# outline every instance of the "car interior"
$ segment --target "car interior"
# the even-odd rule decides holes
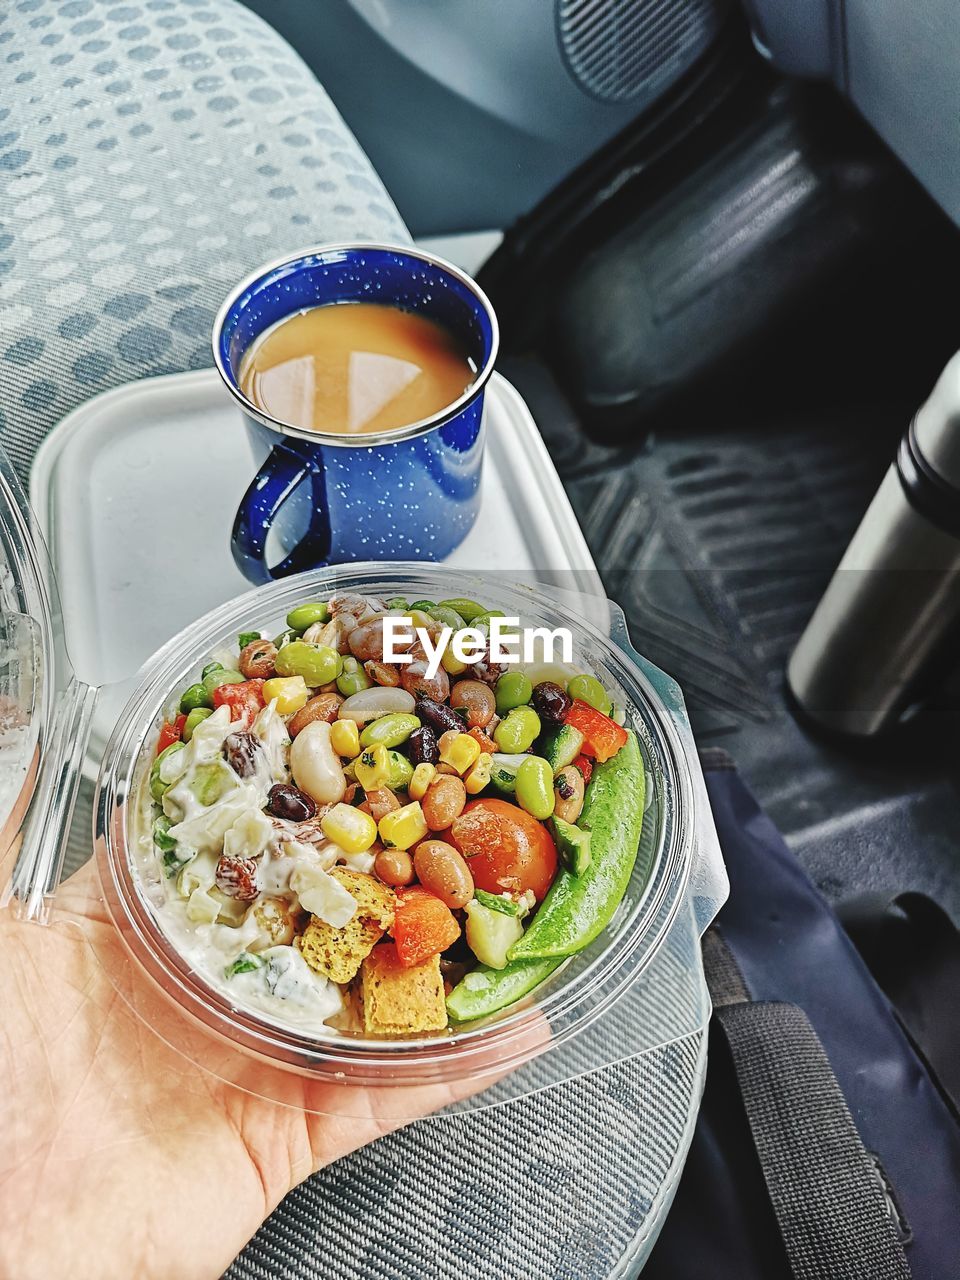
[[[196,0],[10,0],[0,28],[0,550],[8,553],[7,492],[26,490],[61,583],[55,639],[113,716],[131,693],[109,662],[125,644],[139,661],[199,614],[269,580],[266,525],[231,554],[228,526],[203,571],[192,531],[202,508],[234,512],[251,468],[231,436],[238,406],[264,465],[242,499],[248,521],[294,496],[281,573],[330,567],[331,517],[316,531],[317,468],[277,474],[270,425],[229,368],[244,306],[287,255],[318,245],[425,254],[433,288],[467,289],[484,340],[471,368],[497,373],[520,394],[497,417],[497,466],[509,468],[509,431],[533,428],[486,517],[540,547],[567,524],[627,622],[613,637],[673,691],[717,853],[736,837],[746,852],[729,879],[759,923],[751,944],[735,911],[704,933],[727,889],[691,881],[694,953],[707,1013],[696,1038],[665,1034],[635,1055],[603,1043],[603,1068],[545,1068],[525,1096],[497,1080],[488,1110],[449,1105],[450,1117],[409,1127],[388,1112],[374,1145],[346,1153],[292,1191],[223,1275],[341,1280],[603,1280],[640,1275],[740,1280],[949,1280],[960,1162],[931,1142],[927,1183],[919,1144],[903,1158],[916,1182],[900,1194],[871,1135],[879,1117],[848,1086],[851,1079],[903,1099],[902,1146],[924,1089],[958,1122],[960,840],[960,336],[954,286],[960,279],[960,19],[951,0]],[[787,1009],[783,971],[833,996],[834,1029],[876,1012],[900,1030],[924,1070],[898,1077],[879,1048],[838,1050],[832,1078],[790,1019],[775,1024],[759,1113],[732,1093],[743,1047],[729,1005]],[[81,867],[110,821],[77,745],[68,771],[41,778],[39,806],[71,825],[65,872]],[[870,1214],[838,1193],[827,1175],[850,1159],[869,1166],[890,1255],[849,1226]],[[163,489],[164,519],[128,545],[113,531],[145,520],[120,493],[128,475]],[[108,478],[94,419],[99,412],[143,431],[144,458],[116,449]],[[792,1127],[791,1057],[806,1065],[820,1128]],[[213,661],[162,745],[179,747],[186,714],[220,709]],[[241,626],[240,642],[279,651],[331,621],[325,609],[282,638]],[[94,693],[55,725],[58,752],[94,720]],[[824,1183],[824,1238],[794,1230]],[[343,704],[342,661],[306,685]],[[162,415],[179,416],[177,444],[191,459],[161,455]],[[101,620],[82,637],[69,635],[87,593]],[[446,559],[414,542],[428,515],[413,507],[410,560]],[[797,958],[771,941],[793,907]],[[100,504],[116,524],[80,534],[87,508]],[[493,534],[483,529],[490,581],[504,580]],[[109,399],[159,378],[156,401]],[[0,747],[4,746],[7,659],[0,645]],[[155,606],[132,605],[145,574],[156,577]],[[830,1250],[849,1228],[859,1267]],[[844,970],[852,937],[866,966],[854,979]],[[753,1137],[749,1159],[733,1158],[735,1128]],[[1,906],[27,895],[22,863]],[[735,771],[760,806],[724,789]],[[422,727],[404,693],[390,712]],[[61,847],[43,885],[52,898],[65,850]],[[374,813],[364,854],[379,845],[383,819]],[[512,748],[516,776],[536,734]],[[767,874],[787,905],[760,897]],[[14,579],[0,557],[0,604]],[[498,610],[466,600],[488,627]],[[267,683],[296,677],[266,661]],[[428,1222],[411,1246],[410,1215]],[[775,1156],[794,1141],[792,1168]],[[897,1003],[909,985],[913,1018]]]

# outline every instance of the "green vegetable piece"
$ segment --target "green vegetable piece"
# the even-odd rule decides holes
[[[580,828],[554,815],[550,820],[552,831],[561,863],[575,876],[583,876],[592,860],[591,849],[591,832]]]
[[[281,632],[271,641],[278,650],[286,645],[299,638],[299,634],[288,628]]]
[[[584,702],[605,715],[610,715],[612,708],[612,701],[606,689],[594,676],[583,674],[572,678],[567,685],[567,692],[570,697]]]
[[[488,907],[475,898],[465,905],[466,920],[465,935],[467,944],[481,963],[495,970],[503,970],[508,964],[507,955],[509,948],[522,937],[523,927],[516,915],[509,915]]]
[[[455,610],[447,606],[436,605],[429,611],[430,615],[443,626],[447,626],[455,633],[463,629],[466,624],[462,616]]]
[[[506,673],[498,679],[495,690],[497,714],[502,716],[514,709],[526,705],[531,700],[533,689],[529,677],[523,672],[516,671]]]
[[[202,707],[212,709],[212,697],[203,684],[196,683],[185,690],[180,699],[179,708],[180,713],[189,715],[194,710]]]
[[[526,751],[540,734],[541,726],[539,716],[529,706],[520,706],[510,711],[499,723],[494,731],[494,740],[502,753],[521,753]]]
[[[201,679],[205,679],[210,674],[216,671],[220,671],[224,669],[222,663],[218,661],[212,661],[204,666],[201,673]]]
[[[380,744],[388,748],[395,748],[404,743],[421,724],[420,719],[415,715],[407,713],[388,713],[369,723],[360,734],[360,744],[364,747],[372,747]]]
[[[164,814],[156,819],[153,829],[153,837],[154,843],[161,852],[167,853],[177,849],[177,841],[169,836],[170,820]]]
[[[187,716],[182,733],[183,742],[188,742],[192,739],[195,728],[213,713],[209,707],[195,707]]]
[[[553,771],[548,761],[539,756],[527,755],[517,770],[515,785],[516,800],[521,807],[537,819],[544,820],[554,812],[555,798],[553,783]]]
[[[309,602],[296,606],[287,616],[286,621],[287,627],[299,634],[315,623],[324,623],[328,621],[330,616],[327,602]]]
[[[406,598],[402,596],[396,596],[386,600],[386,607],[391,610],[393,609],[408,610],[410,606]]]
[[[264,962],[260,956],[249,952],[243,952],[225,969],[225,976],[229,978],[238,974],[254,971],[262,967]]]
[[[435,602],[426,599],[422,599],[411,603],[408,607],[412,610],[417,610],[429,613],[432,609],[436,607]]]
[[[354,656],[343,657],[342,670],[336,681],[338,690],[345,698],[365,689],[372,687],[373,682],[367,675],[362,666]]]
[[[251,643],[261,640],[261,635],[259,631],[248,631],[246,632],[241,632],[238,637],[238,645],[241,650]]]
[[[492,759],[490,781],[496,791],[505,796],[514,797],[516,788],[516,775],[520,765],[528,757],[524,754],[514,754],[494,753]]]
[[[472,600],[465,598],[453,598],[439,602],[439,607],[453,609],[466,623],[471,624],[478,618],[484,615],[490,616],[486,607]]]
[[[511,960],[568,956],[583,949],[606,927],[624,896],[636,861],[643,820],[644,794],[644,770],[636,735],[629,731],[626,744],[609,760],[595,765],[579,823],[580,829],[591,833],[591,863],[579,876],[562,867],[523,938],[512,948]]]
[[[213,761],[196,767],[189,785],[192,792],[200,804],[208,807],[216,803],[231,786],[231,779],[225,766],[219,761]]]
[[[511,1005],[536,988],[564,962],[562,958],[509,961],[505,968],[498,970],[482,964],[466,975],[450,994],[446,1002],[448,1015],[455,1022],[467,1022],[487,1017]]]
[[[152,798],[157,801],[161,801],[170,784],[163,781],[160,775],[161,762],[175,752],[184,749],[186,744],[181,741],[173,743],[157,756],[152,765],[149,781],[149,787]]]
[[[477,901],[486,908],[516,917],[519,913],[519,906],[514,900],[508,897],[494,894],[481,889],[475,889],[474,894]]]
[[[337,650],[329,646],[315,645],[299,640],[294,640],[279,650],[275,663],[275,668],[278,675],[286,677],[293,676],[301,676],[309,687],[318,687],[335,681],[342,672],[342,659]]]
[[[544,730],[540,738],[537,748],[539,754],[549,762],[554,775],[567,765],[571,764],[580,755],[584,739],[582,732],[570,724]]]
[[[489,628],[491,618],[496,617],[505,617],[503,611],[495,609],[491,610],[487,610],[472,619],[470,625],[479,628]]]
[[[389,772],[385,785],[394,791],[404,790],[408,787],[413,775],[414,767],[407,757],[395,750],[388,750]]]
[[[230,671],[217,667],[206,674],[203,679],[202,685],[211,700],[207,705],[212,705],[212,696],[215,690],[224,685],[241,683],[245,682],[245,678],[239,671]]]

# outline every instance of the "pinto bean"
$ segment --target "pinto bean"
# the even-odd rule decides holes
[[[338,717],[339,710],[345,699],[336,692],[324,692],[308,700],[300,710],[295,713],[287,723],[287,730],[291,738],[294,738],[309,724],[320,719],[332,724]]]
[[[421,805],[426,822],[431,831],[446,830],[461,813],[466,803],[466,789],[461,779],[457,776],[438,772],[425,793]]]
[[[417,845],[414,855],[414,868],[421,884],[452,909],[462,908],[470,901],[474,893],[473,877],[464,858],[452,845],[440,840],[424,840]]]
[[[269,640],[260,639],[251,642],[244,647],[239,658],[239,670],[247,679],[262,678],[266,679],[274,674],[274,667],[278,652],[274,644]]]
[[[450,696],[450,706],[455,709],[464,707],[467,712],[467,727],[471,729],[484,729],[492,719],[496,711],[496,698],[490,686],[479,681],[471,680],[461,680],[454,684]]]

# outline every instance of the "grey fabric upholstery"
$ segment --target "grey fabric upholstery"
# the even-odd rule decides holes
[[[343,239],[408,239],[403,223],[366,158],[310,71],[281,39],[255,15],[230,0],[15,0],[0,8],[0,440],[24,479],[42,436],[71,408],[101,390],[143,376],[208,366],[211,317],[232,283],[259,263],[308,244]]]
[[[0,441],[24,478],[43,435],[70,409],[100,391],[135,378],[209,365],[209,324],[231,282],[262,261],[311,243],[341,239],[406,239],[405,228],[378,179],[314,77],[285,44],[255,16],[231,0],[9,0],[0,9]],[[706,1043],[700,1033],[644,1056],[491,1111],[424,1121],[335,1164],[292,1193],[230,1268],[230,1280],[321,1277],[325,1280],[599,1280],[636,1273],[655,1237],[691,1136],[691,1103],[702,1087]],[[89,850],[90,796],[78,804],[74,851]]]

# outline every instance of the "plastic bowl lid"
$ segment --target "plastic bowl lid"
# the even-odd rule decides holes
[[[107,905],[136,963],[181,1010],[248,1061],[252,1058],[316,1080],[378,1085],[410,1085],[462,1079],[466,1074],[505,1069],[527,1059],[532,1021],[549,1020],[551,1050],[585,1030],[639,980],[665,941],[682,906],[691,864],[697,818],[688,759],[671,714],[632,657],[596,625],[573,616],[557,599],[531,587],[512,587],[437,566],[368,564],[311,573],[260,588],[216,610],[172,639],[147,666],[107,746],[95,801],[99,869]],[[142,889],[132,854],[133,803],[156,729],[172,691],[191,681],[212,650],[235,642],[237,632],[251,626],[278,627],[293,604],[308,598],[325,598],[339,590],[383,597],[401,594],[409,598],[470,596],[537,625],[571,627],[577,664],[596,673],[613,692],[640,740],[651,795],[631,885],[613,921],[594,943],[555,972],[530,998],[485,1021],[429,1037],[383,1040],[331,1031],[329,1036],[303,1035],[235,1006],[195,972],[167,939]],[[645,1028],[637,1028],[631,1052],[643,1051]],[[703,1013],[691,1012],[692,1031]]]

